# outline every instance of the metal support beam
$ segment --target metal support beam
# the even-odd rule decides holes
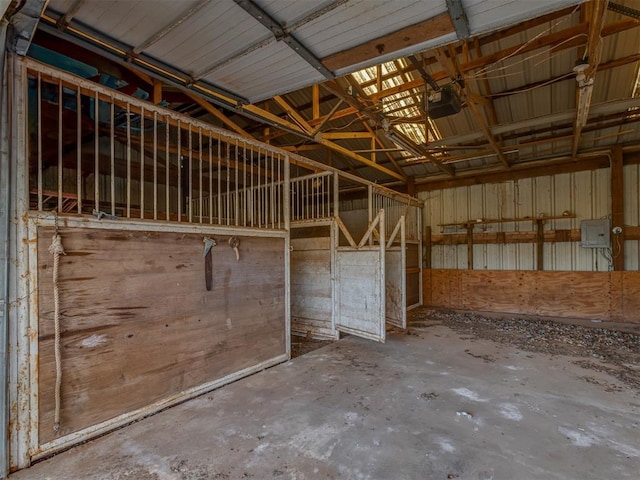
[[[0,478],[4,478],[8,473],[8,461],[9,455],[7,438],[9,405],[8,398],[8,314],[9,292],[9,251],[10,209],[12,204],[10,194],[10,178],[11,169],[10,165],[9,136],[8,80],[5,70],[5,45],[8,23],[1,15],[5,12],[0,12]]]
[[[12,37],[9,42],[8,46],[9,50],[21,55],[25,55],[29,48],[40,18],[49,0],[25,0],[21,5],[19,10],[14,13],[10,18],[10,22],[12,26]]]
[[[336,78],[332,72],[325,67],[319,59],[300,42],[280,25],[273,17],[251,0],[233,0],[237,4],[272,32],[276,40],[285,42],[290,48],[310,65],[328,79]]]
[[[469,27],[469,23],[461,0],[446,0],[446,4],[454,27],[457,35],[460,40],[467,40],[471,35]]]

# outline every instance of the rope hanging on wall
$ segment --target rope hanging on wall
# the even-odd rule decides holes
[[[48,250],[53,256],[53,282],[54,304],[54,349],[56,369],[55,398],[55,405],[54,422],[53,431],[58,432],[60,425],[60,414],[62,370],[60,346],[60,311],[58,279],[59,273],[59,259],[60,255],[65,255],[61,237],[59,234],[57,224],[57,215],[56,218],[56,230]]]

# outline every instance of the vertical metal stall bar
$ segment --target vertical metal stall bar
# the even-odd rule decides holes
[[[127,103],[126,112],[126,135],[127,139],[126,154],[126,174],[127,178],[126,183],[126,217],[131,219],[131,182],[132,184],[131,175],[131,108],[129,103]]]
[[[158,213],[158,172],[157,168],[158,166],[157,147],[158,142],[157,121],[157,113],[158,112],[154,111],[153,120],[153,219],[157,221]]]
[[[262,214],[261,207],[262,209],[261,194],[261,161],[260,150],[258,147],[257,158],[257,189],[256,193],[257,199],[257,226],[262,228]]]
[[[243,165],[242,174],[243,182],[242,180],[243,196],[243,210],[242,208],[243,216],[243,226],[247,227],[248,209],[248,198],[249,192],[247,188],[247,144],[243,140]]]
[[[100,175],[99,168],[99,99],[99,95],[96,90],[94,97],[94,211],[100,211],[99,180]]]
[[[188,171],[188,194],[187,199],[188,218],[188,222],[191,223],[192,221],[193,207],[192,209],[193,195],[193,148],[192,127],[190,123],[188,126]]]
[[[144,107],[141,107],[140,120],[140,180],[139,184],[140,192],[140,218],[144,220],[145,202],[145,157],[146,159],[145,150],[145,112]]]
[[[272,150],[270,157],[270,163],[269,174],[271,177],[270,185],[268,195],[269,193],[269,213],[271,225],[271,228],[275,228],[275,194],[274,196],[276,185],[275,181],[275,177],[274,170],[275,172],[274,164],[275,160],[274,157],[274,153]]]
[[[76,121],[77,125],[76,132],[76,182],[77,204],[77,213],[82,214],[83,202],[82,167],[82,123],[81,100],[81,92],[78,86],[76,93]]]
[[[222,151],[221,143],[221,139],[220,134],[218,134],[217,163],[217,199],[218,225],[222,225],[222,195],[221,186],[222,182],[221,177],[221,170],[222,156],[221,149]]]
[[[182,132],[181,123],[178,119],[177,126],[177,167],[178,171],[177,192],[177,219],[179,223],[182,219],[182,194],[183,196],[182,187],[182,161],[181,142]]]
[[[333,174],[333,216],[337,218],[339,217],[339,176],[336,171]]]
[[[58,122],[57,161],[57,210],[60,214],[63,210],[63,136],[63,128],[62,124],[63,112],[63,90],[62,81],[59,80],[58,87]]]
[[[372,222],[373,218],[373,189],[371,185],[368,185],[367,189],[368,195],[368,221],[369,225]],[[373,236],[372,234],[369,238],[369,245],[372,246],[373,244]],[[382,220],[385,218],[381,219]]]
[[[291,293],[290,254],[290,233],[285,236],[284,254],[285,264],[285,327],[286,349],[287,356],[290,358],[291,352]],[[284,226],[287,232],[290,232],[290,168],[289,157],[285,156],[283,189]]]
[[[250,178],[249,185],[249,201],[248,206],[249,224],[252,228],[254,225],[254,168],[254,149],[250,147],[250,161],[249,174]]]
[[[115,138],[114,140],[115,133],[114,129],[115,117],[115,107],[114,100],[112,97],[110,104],[110,186],[111,214],[115,216],[116,212],[115,191]]]
[[[321,180],[320,189],[321,189],[320,193],[321,211],[321,215],[323,219],[325,216],[325,184],[327,177],[322,177]]]
[[[234,207],[235,225],[239,227],[239,214],[240,210],[239,199],[239,185],[238,181],[239,177],[239,160],[238,156],[239,144],[237,138],[235,142],[235,146],[234,159],[235,159],[234,166],[234,176],[235,180],[234,189]]]
[[[170,117],[166,115],[165,120],[165,187],[165,217],[168,222],[170,219],[170,168],[171,164],[170,159],[171,158],[170,151]]]
[[[226,197],[226,209],[225,213],[227,225],[230,225],[230,194],[229,196],[230,188],[230,143],[225,141],[226,145],[226,193],[225,191]]]
[[[203,169],[202,146],[202,129],[200,126],[198,129],[198,139],[199,145],[198,149],[199,157],[199,194],[198,207],[199,223],[203,223]]]
[[[41,77],[41,73],[38,71],[37,82],[37,147],[38,151],[37,156],[38,165],[37,180],[38,210],[43,211],[43,196],[42,192],[43,188],[43,180],[42,175],[43,171],[42,156],[42,110]]]
[[[283,201],[282,194],[285,187],[282,180],[281,169],[283,160],[281,155],[278,156],[277,171],[277,185],[278,185],[276,202],[277,206],[277,218],[278,228],[282,228],[282,213]]]
[[[208,134],[208,145],[209,159],[208,157],[209,164],[208,168],[209,172],[208,200],[209,206],[209,224],[213,224],[213,165],[212,140],[212,136],[210,131]]]

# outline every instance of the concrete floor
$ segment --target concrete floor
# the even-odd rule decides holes
[[[13,480],[64,479],[198,480],[213,479],[474,479],[478,480],[581,479],[640,479],[640,392],[629,389],[605,373],[586,370],[573,364],[574,358],[520,352],[513,347],[461,337],[443,325],[411,330],[417,334],[392,334],[383,345],[351,337],[188,402],[59,455],[9,477]]]

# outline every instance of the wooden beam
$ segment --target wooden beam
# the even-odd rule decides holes
[[[574,137],[572,149],[572,157],[577,155],[583,127],[586,125],[591,102],[594,81],[596,72],[600,62],[602,46],[602,31],[604,24],[604,19],[607,9],[608,0],[592,0],[587,4],[591,13],[589,24],[588,40],[586,49],[582,58],[588,62],[588,66],[584,72],[579,72],[576,77],[577,83],[576,87],[577,91],[576,116],[574,124]]]
[[[416,184],[417,192],[439,190],[457,187],[493,183],[499,183],[518,179],[552,175],[605,168],[609,167],[609,156],[604,155],[587,158],[581,158],[578,163],[570,159],[562,161],[554,161],[544,165],[532,165],[514,166],[509,170],[488,170],[484,169],[458,173],[454,179],[447,178],[434,180]]]
[[[162,93],[163,88],[162,83],[158,80],[154,79],[153,83],[152,102],[156,105],[160,104],[162,101]]]
[[[241,135],[246,138],[253,138],[250,134],[246,132],[243,128],[236,124],[233,120],[229,119],[226,115],[211,104],[203,98],[195,94],[190,93],[186,92],[185,94],[193,101],[200,106],[206,111],[221,121],[228,127],[235,132]]]
[[[542,48],[549,47],[553,52],[557,52],[585,44],[585,36],[589,31],[589,23],[584,23],[555,33],[540,37],[534,41],[507,48],[489,55],[477,58],[461,65],[461,70],[466,73],[472,70],[479,69],[500,61],[504,58],[512,56],[516,53],[520,55]],[[410,82],[381,91],[371,96],[372,100],[376,102],[383,98],[415,88],[424,87],[424,81],[421,77]],[[606,37],[640,26],[640,22],[633,20],[623,20],[603,26],[602,36]],[[444,70],[430,75],[436,81],[445,79],[448,75]]]
[[[474,226],[473,223],[469,222],[466,227],[467,232],[466,236],[467,244],[467,270],[473,270],[474,261],[473,260],[473,230]]]
[[[623,153],[620,145],[616,145],[612,150],[611,161],[610,187],[611,199],[611,217],[613,230],[612,239],[612,247],[613,267],[614,271],[620,271],[624,270],[624,237],[623,235],[625,222],[624,215],[624,184]],[[616,227],[621,229],[620,233],[614,233],[617,231]]]
[[[404,28],[359,45],[328,56],[321,60],[324,66],[333,72],[360,63],[371,60],[380,56],[387,54],[452,33],[454,29],[449,13],[445,12],[429,19]]]
[[[378,131],[374,131],[372,127],[370,126],[366,117],[362,114],[358,112],[358,116],[362,122],[365,129],[373,135],[373,139],[377,145],[383,149],[387,146],[384,144],[379,136]],[[404,174],[403,170],[394,157],[387,151],[385,155],[389,161],[393,164],[396,170],[401,173]]]
[[[306,133],[311,134],[313,129],[309,124],[306,119],[301,116],[294,107],[289,104],[283,97],[278,95],[272,99],[299,125]]]
[[[318,119],[320,116],[320,103],[319,86],[320,85],[316,84],[312,86],[312,113],[313,119]]]
[[[481,129],[499,159],[506,168],[510,167],[509,163],[492,133],[484,117],[480,111],[474,98],[474,92],[471,92],[466,78],[463,86],[460,87],[462,93],[466,99],[468,106],[478,125]],[[450,46],[449,55],[441,48],[435,48],[434,54],[449,76],[453,81],[463,75],[462,70],[455,56],[455,50]]]
[[[543,218],[537,218],[536,221],[536,268],[539,272],[544,270],[544,226],[546,222]]]
[[[405,175],[398,173],[371,161],[365,157],[355,153],[348,149],[326,139],[320,138],[318,142],[319,143],[345,156],[377,170],[393,178],[404,181],[406,177]]]
[[[321,134],[323,138],[332,140],[347,139],[369,139],[375,136],[368,132],[325,132]]]

